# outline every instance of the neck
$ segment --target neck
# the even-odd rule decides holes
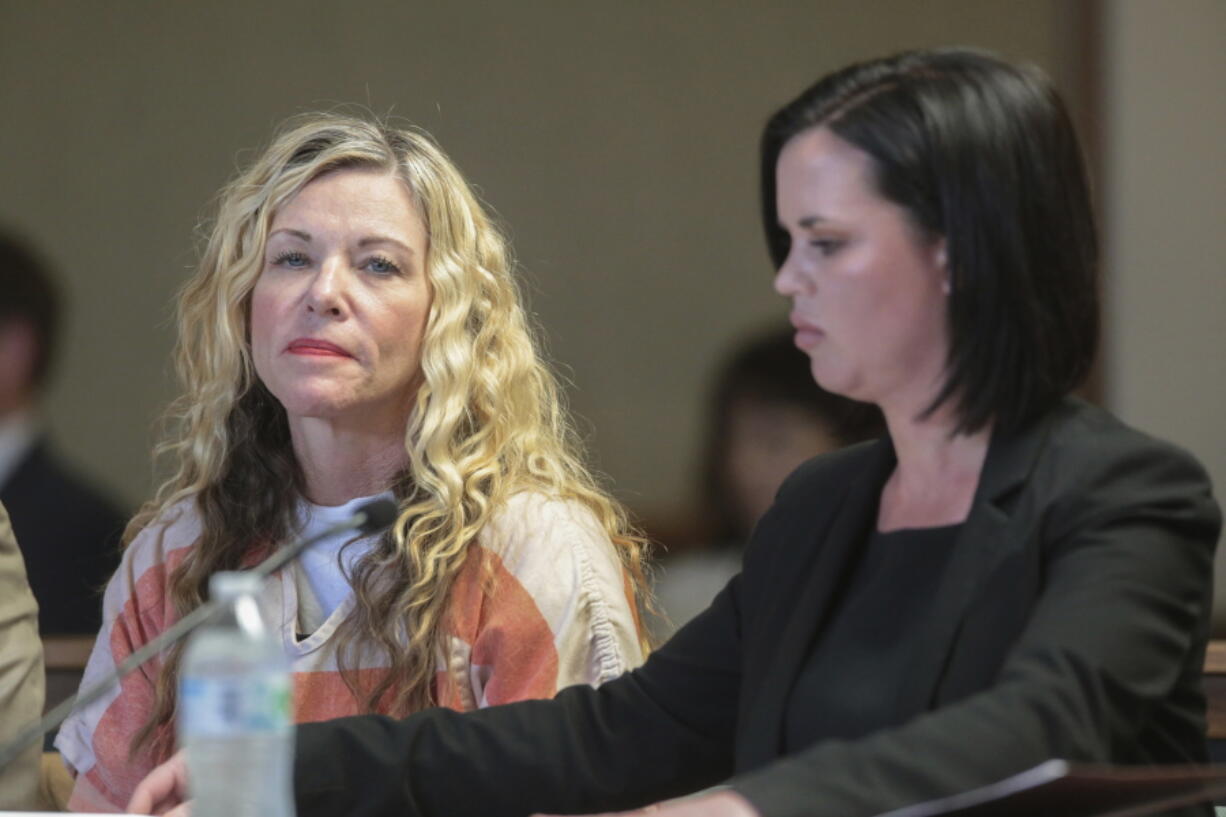
[[[404,427],[378,430],[341,426],[327,420],[316,418],[290,418],[290,430],[295,455],[304,475],[308,500],[320,505],[339,505],[354,498],[378,494],[388,489],[396,476],[409,463],[404,444]]]
[[[969,433],[955,433],[957,418],[954,406],[947,402],[924,418],[913,406],[901,407],[882,406],[896,454],[897,464],[883,491],[878,523],[881,530],[954,524],[964,521],[970,510],[990,441],[991,427]]]

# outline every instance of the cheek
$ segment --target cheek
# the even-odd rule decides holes
[[[426,307],[417,299],[410,299],[392,309],[382,308],[372,328],[384,360],[396,362],[393,368],[398,376],[413,376],[419,370],[426,312]]]
[[[832,308],[830,312],[831,319],[839,321],[846,331],[871,347],[899,329],[899,320],[916,307],[913,289],[898,275],[897,263],[887,255],[867,251],[851,256],[829,277],[828,288]]]
[[[861,347],[865,344],[872,345],[874,340],[886,327],[882,326],[883,320],[888,316],[890,293],[883,290],[872,277],[851,272],[845,275],[831,277],[826,286],[825,313],[835,340]]]
[[[268,289],[257,284],[252,294],[249,319],[251,348],[254,360],[258,362],[268,356],[275,324],[275,301]]]

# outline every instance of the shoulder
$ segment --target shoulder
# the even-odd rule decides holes
[[[603,525],[591,510],[576,500],[554,497],[535,491],[513,493],[493,514],[479,537],[479,545],[498,559],[502,565],[530,594],[539,599],[556,596],[574,599],[577,595],[592,600],[608,599],[611,595],[624,600],[624,575],[620,559]]]
[[[159,606],[170,571],[182,561],[189,549],[199,538],[202,528],[193,500],[188,499],[176,503],[165,509],[136,535],[123,552],[119,568],[108,585],[104,597],[104,609],[115,611],[131,598],[139,596],[148,603],[156,599]]]
[[[479,539],[482,546],[498,555],[510,569],[533,563],[549,563],[560,559],[565,562],[580,559],[616,560],[616,554],[603,526],[592,511],[578,501],[553,497],[536,491],[522,491],[512,495],[493,512]]]
[[[797,468],[782,484],[776,496],[776,505],[782,507],[810,503],[813,496],[829,496],[833,492],[842,492],[852,480],[860,478],[876,469],[881,463],[892,459],[892,448],[886,438],[863,442],[820,455],[807,461]]]
[[[70,508],[74,516],[84,512],[94,515],[110,517],[122,517],[122,513],[109,496],[75,467],[61,457],[50,443],[44,439],[38,441],[18,466],[13,476],[14,480],[22,482],[29,491],[45,495],[49,501],[54,501]]]
[[[8,514],[4,504],[0,501],[0,557],[9,558],[11,555],[19,565],[20,561],[15,559],[18,552],[16,541],[12,529]]]
[[[1110,413],[1074,398],[1064,401],[1033,434],[1044,435],[1029,480],[1032,490],[1056,508],[1080,509],[1082,513],[1126,513],[1136,508],[1160,506],[1198,516],[1216,525],[1220,519],[1207,472],[1193,455],[1176,445],[1131,427]]]
[[[577,500],[560,498],[529,490],[513,494],[493,515],[478,539],[482,548],[497,559],[506,573],[529,597],[559,640],[559,650],[586,657],[593,649],[608,666],[599,673],[604,680],[637,661],[637,625],[621,560],[602,523],[593,511]],[[574,640],[573,648],[561,643]]]
[[[202,525],[193,500],[186,498],[165,509],[139,532],[125,549],[123,560],[125,565],[134,567],[147,566],[159,562],[165,562],[172,553],[192,546],[200,537]]]
[[[0,643],[9,644],[5,652],[13,645],[5,640],[12,637],[10,632],[21,625],[21,619],[26,618],[31,624],[31,644],[35,643],[38,607],[32,594],[24,561],[20,551],[4,505],[0,503]]]
[[[117,545],[126,519],[125,514],[113,500],[72,467],[61,461],[45,442],[36,445],[4,484],[1,495],[12,502],[24,536],[44,547],[53,547],[58,555],[68,558],[79,558],[96,552],[103,546]]]
[[[746,552],[747,561],[757,551],[776,551],[775,543],[795,541],[798,523],[806,528],[820,529],[838,513],[849,493],[874,494],[894,461],[893,449],[888,437],[864,442],[820,455],[805,462],[787,477],[780,487],[771,506],[757,523]]]
[[[1222,520],[1205,471],[1191,453],[1129,426],[1105,410],[1071,397],[1016,434],[993,438],[975,503],[980,513],[1009,520],[1018,540],[1030,542],[1050,565],[1060,564],[1076,581],[1079,573],[1145,575],[1148,582],[1192,587],[1189,593],[1205,592]]]
[[[1146,433],[1127,424],[1106,410],[1072,397],[1059,405],[1047,418],[1046,456],[1085,471],[1097,467],[1114,467],[1119,461],[1148,460],[1180,467],[1204,478],[1204,470],[1194,456],[1179,446]]]
[[[0,503],[0,632],[5,639],[13,637],[10,632],[20,626],[23,617],[31,624],[30,645],[36,645],[36,621],[37,607],[29,586],[25,565],[4,506]]]

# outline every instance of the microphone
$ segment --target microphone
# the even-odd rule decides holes
[[[0,769],[4,769],[32,743],[60,724],[77,708],[85,706],[103,696],[111,687],[149,659],[175,644],[199,626],[213,617],[220,607],[214,600],[208,600],[190,612],[126,659],[112,674],[61,703],[36,723],[28,727],[0,750]],[[327,538],[350,531],[368,535],[387,529],[395,520],[399,509],[392,499],[380,498],[361,505],[352,516],[311,537],[284,545],[250,571],[263,579],[294,560],[308,548]]]
[[[265,578],[296,559],[301,553],[321,540],[349,530],[354,530],[364,535],[369,535],[389,527],[395,520],[398,509],[396,504],[392,499],[380,498],[360,505],[354,515],[309,539],[291,543],[281,547],[252,570],[258,576]]]

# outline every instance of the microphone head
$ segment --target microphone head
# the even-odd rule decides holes
[[[357,512],[365,515],[365,521],[357,528],[364,534],[370,534],[378,532],[390,526],[395,520],[398,514],[398,507],[394,500],[384,498],[378,498],[358,507]]]

